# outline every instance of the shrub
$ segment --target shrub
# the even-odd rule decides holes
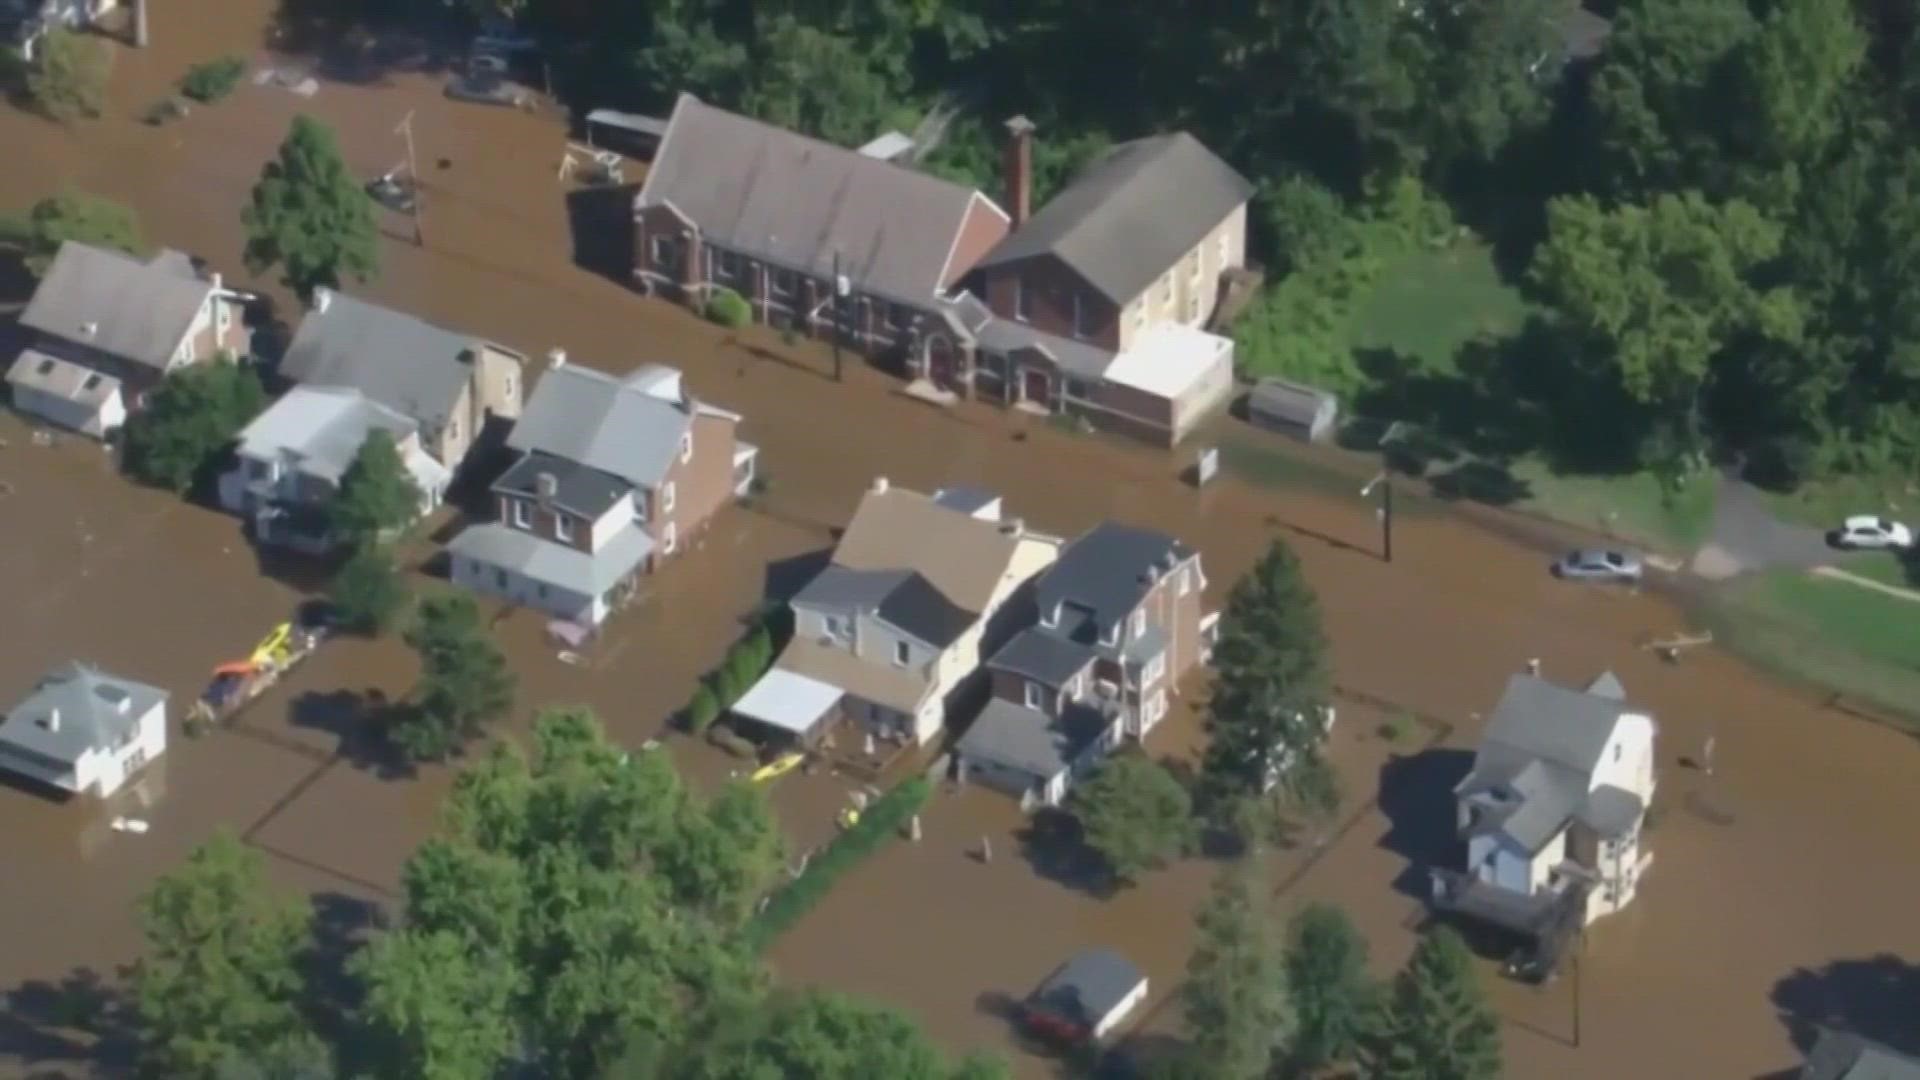
[[[763,621],[746,638],[741,647],[748,659],[747,661],[756,678],[766,670],[773,658],[773,650],[770,630]]]
[[[717,723],[709,727],[706,736],[708,742],[737,758],[752,759],[757,757],[758,749],[754,743],[739,734],[725,723]]]
[[[104,106],[108,69],[107,59],[100,43],[71,30],[56,28],[46,34],[40,44],[38,57],[25,75],[28,94],[44,114],[61,123],[99,116]]]
[[[738,293],[726,288],[718,288],[711,294],[705,306],[704,315],[711,322],[730,329],[740,329],[752,322],[752,306]]]
[[[741,685],[736,665],[731,660],[731,652],[727,661],[709,675],[706,681],[721,708],[725,709],[734,704],[748,687]]]
[[[801,875],[775,894],[745,928],[746,941],[757,950],[764,950],[811,909],[832,889],[839,879],[894,838],[925,803],[932,791],[932,783],[923,777],[915,777],[899,784],[868,807],[857,823],[840,834],[819,855],[811,860]]]
[[[697,688],[689,704],[686,715],[688,731],[699,734],[708,730],[721,711],[721,706],[712,689],[703,681]]]
[[[1410,719],[1405,713],[1395,713],[1378,726],[1378,735],[1387,742],[1397,742],[1406,736],[1410,728]]]
[[[199,102],[209,104],[219,100],[232,92],[244,74],[246,65],[245,60],[238,56],[230,55],[192,66],[179,82],[180,93]]]

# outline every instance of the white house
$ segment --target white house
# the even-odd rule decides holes
[[[1627,706],[1620,682],[1608,672],[1583,689],[1565,688],[1530,674],[1513,676],[1486,730],[1471,773],[1456,787],[1459,827],[1467,842],[1466,876],[1479,885],[1537,905],[1583,894],[1582,926],[1630,904],[1653,857],[1641,843],[1646,815],[1656,790],[1654,761],[1655,721]]]
[[[48,673],[21,702],[0,716],[0,767],[65,792],[109,796],[147,763],[165,751],[167,693],[155,687],[112,676],[80,662],[68,662]]]

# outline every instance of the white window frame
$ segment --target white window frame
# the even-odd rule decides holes
[[[1134,610],[1132,617],[1132,623],[1130,637],[1136,640],[1143,636],[1146,628],[1146,613],[1144,608]]]
[[[893,662],[896,666],[905,667],[911,663],[911,645],[905,641],[895,640],[894,645]]]
[[[216,314],[217,333],[223,338],[230,328],[232,319],[230,305],[224,300],[217,298],[213,301]]]
[[[1147,664],[1142,677],[1143,684],[1153,683],[1164,676],[1166,667],[1166,659],[1165,652],[1163,651],[1154,656]]]
[[[1085,380],[1074,377],[1068,377],[1065,381],[1064,393],[1066,397],[1083,401],[1089,400],[1092,387],[1091,383]]]
[[[1013,285],[1013,309],[1015,319],[1022,322],[1030,322],[1030,312],[1029,299],[1022,276],[1015,274],[1012,279]]]
[[[1120,630],[1121,628],[1118,623],[1108,628],[1102,633],[1101,640],[1102,644],[1109,646],[1114,646],[1118,644]]]
[[[689,432],[681,434],[680,441],[679,460],[683,463],[690,462],[694,447],[692,434]]]
[[[656,234],[650,238],[650,244],[653,266],[657,271],[671,266],[671,261],[668,256],[674,246],[675,238],[666,234]]]
[[[677,548],[677,523],[670,521],[665,526],[663,532],[662,549],[664,554],[673,554]]]
[[[740,272],[740,266],[739,259],[736,253],[722,248],[710,248],[714,253],[716,268],[720,277],[729,281],[736,280]]]
[[[512,499],[512,522],[514,526],[523,530],[531,528],[531,516],[528,501],[521,499]]]
[[[1027,680],[1024,685],[1023,700],[1026,707],[1037,710],[1043,708],[1042,703],[1044,699],[1041,685],[1037,681]]]
[[[845,622],[840,616],[827,614],[822,617],[827,636],[837,641],[846,639],[847,635]]]
[[[453,417],[449,419],[447,430],[447,438],[457,441],[460,437],[460,423],[458,417]]]
[[[1163,305],[1171,304],[1174,298],[1175,272],[1170,269],[1163,276],[1160,282],[1162,297],[1161,301]]]
[[[1135,301],[1129,308],[1129,317],[1131,325],[1136,331],[1142,329],[1145,323],[1146,298],[1143,296]]]
[[[557,540],[564,542],[571,542],[574,537],[574,523],[571,517],[566,514],[555,512],[555,536]]]
[[[515,399],[517,393],[517,385],[516,380],[513,374],[509,373],[505,376],[504,383],[504,396],[509,400]]]
[[[1229,233],[1222,233],[1218,239],[1218,258],[1219,266],[1223,271],[1229,264],[1231,257],[1231,242],[1232,238]]]
[[[668,480],[661,490],[661,498],[660,513],[664,515],[673,512],[676,500],[676,485],[674,481]]]
[[[770,295],[777,298],[792,298],[797,287],[797,276],[794,271],[769,265],[767,269],[768,287]]]
[[[1041,622],[1043,626],[1051,628],[1057,627],[1061,610],[1061,606],[1057,604],[1050,609],[1042,614]]]

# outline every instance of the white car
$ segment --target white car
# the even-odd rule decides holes
[[[1862,515],[1847,518],[1840,529],[1831,534],[1832,543],[1837,547],[1851,549],[1890,549],[1911,547],[1913,543],[1912,533],[1907,525],[1876,516]]]

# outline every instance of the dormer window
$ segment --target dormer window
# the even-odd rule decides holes
[[[557,540],[564,542],[571,542],[574,536],[574,523],[571,517],[564,514],[555,514],[555,535]]]
[[[512,511],[512,518],[514,526],[521,529],[530,529],[531,520],[528,501],[516,499],[511,501]]]
[[[1024,685],[1024,703],[1027,708],[1038,709],[1042,708],[1043,692],[1041,685],[1037,682],[1029,680]]]
[[[894,663],[898,666],[907,666],[911,660],[911,647],[906,641],[896,641],[894,652]]]

